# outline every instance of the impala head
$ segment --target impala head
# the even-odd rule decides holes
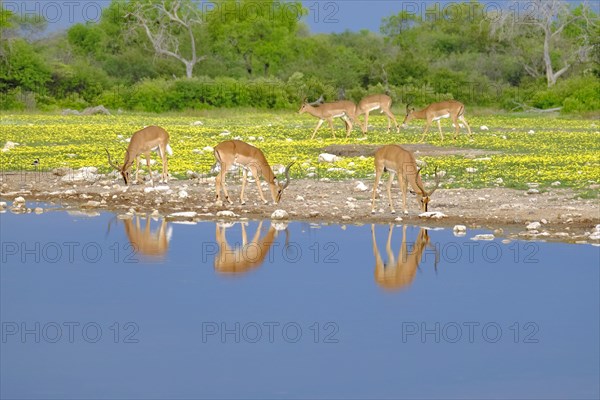
[[[436,185],[432,190],[428,192],[423,188],[419,174],[420,174],[420,168],[417,172],[417,181],[420,187],[421,193],[411,192],[417,195],[417,201],[418,202],[422,212],[428,212],[428,204],[432,195],[437,189],[440,183],[440,178],[437,173],[437,166],[434,173]]]
[[[289,171],[294,162],[292,162],[285,168],[285,172],[284,173],[286,178],[284,183],[278,183],[277,187],[276,188],[276,192],[274,197],[276,205],[280,201],[284,190],[288,187],[290,182]]]
[[[107,148],[105,148],[108,157],[108,161],[111,167],[112,167],[120,172],[123,178],[125,184],[128,185],[130,180],[130,172],[132,164],[128,162],[129,157],[128,156],[128,152],[126,149],[126,159],[125,163],[121,166],[112,162],[110,153],[109,152]]]
[[[298,113],[301,114],[307,111],[307,110],[310,106],[310,104],[308,102],[307,98],[304,98],[302,102],[301,108],[299,109]]]
[[[407,104],[406,111],[406,115],[403,121],[402,126],[404,128],[406,128],[408,123],[414,118],[414,115],[413,114],[415,110],[415,108],[410,108],[410,104]]]

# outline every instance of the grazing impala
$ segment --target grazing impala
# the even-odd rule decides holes
[[[352,122],[356,119],[357,109],[356,105],[351,101],[340,101],[328,103],[324,103],[318,106],[313,106],[305,99],[298,113],[302,113],[306,112],[319,119],[319,121],[311,137],[312,140],[325,120],[327,121],[331,129],[333,137],[335,138],[335,134],[332,119],[338,117],[343,119],[345,123],[347,136],[348,137],[353,127]]]
[[[154,233],[150,229],[150,218],[147,219],[145,227],[142,228],[139,214],[135,218],[135,222],[131,219],[124,219],[125,231],[129,241],[134,248],[136,254],[152,257],[163,257],[167,252],[172,233],[171,229],[168,225],[167,221],[163,219],[159,228]]]
[[[150,166],[150,151],[157,150],[162,160],[163,170],[161,177],[161,181],[167,182],[168,176],[167,153],[172,156],[172,150],[169,144],[169,135],[163,128],[156,126],[149,126],[134,133],[130,140],[125,156],[124,163],[120,166],[113,163],[108,149],[106,149],[109,164],[120,172],[127,186],[130,180],[130,171],[135,160],[136,164],[136,170],[135,181],[138,181],[140,155],[145,154],[146,161],[152,184],[154,183]]]
[[[378,285],[384,289],[393,290],[400,290],[411,285],[414,279],[425,249],[430,241],[427,229],[421,227],[413,246],[412,251],[408,252],[406,238],[407,238],[406,225],[402,226],[402,240],[397,259],[394,255],[391,245],[393,227],[390,223],[386,245],[387,263],[384,264],[377,245],[375,233],[375,226],[371,225],[373,250],[375,258],[375,280]],[[438,255],[436,250],[435,267],[437,270]]]
[[[376,94],[374,95],[367,96],[360,101],[357,108],[358,109],[357,116],[365,113],[365,118],[363,132],[366,136],[368,129],[368,120],[370,111],[378,110],[382,113],[386,114],[388,121],[388,127],[387,131],[389,132],[391,128],[391,121],[393,121],[399,134],[400,128],[397,121],[390,108],[391,108],[392,98],[384,94]]]
[[[242,246],[236,249],[229,245],[226,236],[227,225],[219,223],[216,224],[216,242],[219,247],[219,251],[216,255],[214,261],[214,269],[220,273],[229,274],[239,274],[247,272],[262,265],[272,246],[275,241],[278,232],[271,223],[267,233],[262,239],[260,238],[263,222],[260,220],[253,239],[248,243],[246,231],[245,227],[245,223],[241,222],[242,236]]]
[[[248,170],[256,180],[259,194],[265,205],[267,202],[262,191],[259,178],[262,176],[268,183],[274,204],[279,203],[283,192],[288,186],[290,181],[289,174],[289,170],[293,163],[291,163],[285,168],[284,173],[286,178],[285,183],[278,183],[274,173],[261,150],[251,145],[239,140],[228,140],[217,145],[214,149],[214,155],[219,166],[220,170],[216,178],[216,200],[219,201],[222,187],[226,200],[230,203],[232,203],[226,188],[225,179],[226,172],[234,165],[238,165],[242,167],[243,171],[243,176],[240,197],[241,204],[245,204],[244,195]]]
[[[420,140],[421,143],[424,139],[432,122],[436,120],[442,141],[443,141],[444,137],[442,132],[440,120],[444,118],[451,118],[455,127],[455,132],[454,139],[456,139],[459,133],[459,120],[463,122],[467,128],[470,139],[472,135],[469,125],[464,117],[465,108],[464,104],[454,100],[450,100],[431,104],[431,105],[417,112],[414,108],[410,109],[408,104],[406,111],[407,113],[402,125],[404,129],[410,121],[414,119],[426,119],[426,124],[425,129]]]
[[[430,198],[439,185],[439,178],[436,171],[435,177],[436,185],[429,193],[425,189],[413,154],[400,146],[392,144],[384,146],[377,150],[374,157],[375,171],[375,179],[372,197],[372,213],[375,213],[375,198],[380,179],[383,172],[389,171],[390,175],[387,187],[387,191],[391,212],[395,213],[394,207],[391,194],[391,187],[395,174],[398,174],[398,180],[403,196],[403,206],[404,214],[408,214],[407,207],[406,195],[408,184],[414,189],[410,192],[417,195],[417,201],[422,212],[426,212]]]

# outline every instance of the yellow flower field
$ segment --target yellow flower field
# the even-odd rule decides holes
[[[333,139],[327,124],[322,125],[314,141],[309,139],[317,120],[305,114],[274,112],[229,111],[224,118],[218,110],[212,117],[209,111],[201,116],[124,115],[110,116],[5,115],[0,116],[1,147],[8,141],[20,143],[12,149],[0,152],[0,163],[3,171],[40,169],[47,170],[63,166],[74,167],[95,166],[104,172],[110,171],[104,148],[108,148],[117,160],[121,161],[127,144],[125,139],[146,125],[160,125],[170,133],[174,154],[169,161],[170,173],[183,178],[188,170],[206,174],[214,162],[214,157],[208,146],[214,146],[223,140],[237,138],[248,142],[262,149],[272,165],[297,160],[297,166],[292,171],[292,176],[336,179],[353,178],[371,178],[373,174],[373,160],[369,157],[347,157],[333,164],[318,163],[317,157],[328,144],[357,144],[416,143],[420,137],[423,127],[422,123],[414,122],[399,134],[386,132],[387,120],[377,114],[371,116],[369,122],[373,125],[366,140],[357,140],[363,136],[356,126],[350,138],[346,138],[339,120],[335,122],[337,139]],[[600,121],[549,117],[519,117],[507,115],[468,117],[474,136],[474,141],[469,141],[463,128],[459,138],[455,143],[451,140],[453,129],[448,119],[442,123],[446,139],[442,145],[434,123],[428,135],[427,142],[434,145],[489,150],[491,155],[472,159],[459,156],[422,157],[429,165],[423,172],[427,180],[435,167],[445,171],[444,186],[465,188],[502,186],[525,188],[527,183],[536,182],[543,188],[556,181],[563,187],[586,189],[591,185],[600,182]],[[35,158],[41,159],[38,167],[30,165]],[[487,126],[490,130],[480,130],[481,125]],[[201,121],[202,125],[191,125],[196,121]]]

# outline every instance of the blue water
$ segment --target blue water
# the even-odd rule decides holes
[[[449,229],[423,231],[418,227],[393,226],[390,246],[399,268],[395,268],[386,250],[389,226],[374,226],[376,243],[382,263],[377,269],[370,226],[289,224],[286,231],[269,231],[270,221],[263,221],[259,241],[252,243],[260,222],[250,220],[245,227],[249,244],[242,248],[242,224],[217,227],[213,221],[189,225],[151,221],[149,232],[145,232],[147,220],[125,222],[106,212],[93,218],[52,211],[41,215],[1,214],[0,318],[2,323],[0,398],[533,398],[598,398],[600,394],[599,248],[588,245],[470,240],[478,231],[469,231],[465,237],[455,237]],[[219,254],[223,230],[232,252]],[[406,256],[399,255],[404,229],[406,233]]]

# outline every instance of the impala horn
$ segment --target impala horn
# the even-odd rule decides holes
[[[437,173],[437,166],[434,171],[434,174],[436,186],[426,195],[429,197],[436,191],[440,184],[440,178]]]
[[[291,167],[296,162],[291,162],[285,169],[284,173],[286,179],[284,185],[283,185],[281,190],[282,190],[286,189],[289,185],[290,181],[289,171]]]
[[[110,166],[117,170],[118,170],[122,169],[117,165],[112,162],[110,153],[109,152],[107,148],[105,146],[105,150],[107,154],[108,158],[108,163],[109,161]]]

